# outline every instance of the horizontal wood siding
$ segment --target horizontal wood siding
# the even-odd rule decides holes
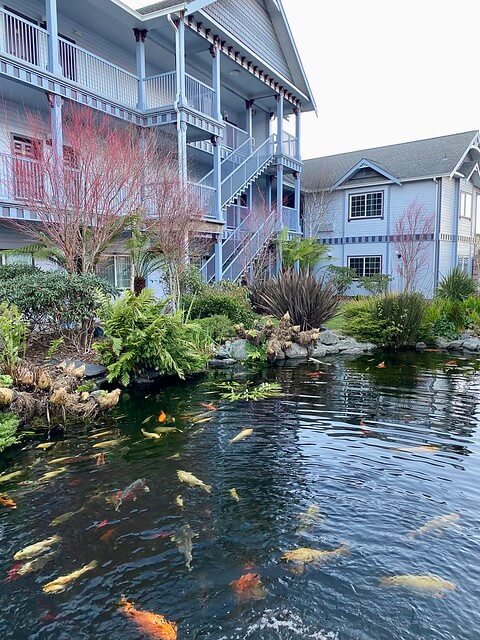
[[[263,0],[220,0],[202,9],[224,28],[238,39],[262,59],[271,64],[274,69],[291,82],[293,79],[269,15],[267,11]]]

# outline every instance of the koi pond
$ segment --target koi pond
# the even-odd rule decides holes
[[[422,354],[378,355],[247,371],[216,372],[170,388],[125,393],[117,412],[95,427],[72,430],[43,449],[32,439],[0,458],[0,493],[16,501],[16,510],[0,504],[0,637],[4,640],[130,640],[149,638],[221,640],[318,639],[325,640],[476,640],[480,626],[480,456],[480,378],[478,361],[431,352]],[[266,382],[279,384],[279,393],[256,401],[226,398],[220,383],[234,381],[236,390]]]

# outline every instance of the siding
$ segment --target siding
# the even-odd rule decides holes
[[[293,79],[271,20],[263,0],[219,0],[202,10],[210,16],[225,29],[236,37],[247,47],[291,82]]]

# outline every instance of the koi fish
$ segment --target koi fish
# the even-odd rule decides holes
[[[101,442],[98,443],[94,445],[93,444],[93,448],[108,448],[112,447],[117,446],[123,442],[126,438],[122,437],[117,439]]]
[[[156,434],[166,434],[174,432],[177,432],[182,433],[182,431],[176,427],[167,427],[163,426],[165,427],[156,427],[154,430]]]
[[[0,475],[0,483],[5,483],[22,475],[23,475],[23,471],[17,471],[6,474],[4,474]]]
[[[6,582],[11,582],[18,579],[20,577],[19,575],[19,571],[22,565],[23,564],[19,562],[15,564],[8,570],[7,575],[5,579]]]
[[[319,378],[327,373],[319,371],[316,371],[314,372],[307,373],[307,377],[310,378],[315,379]]]
[[[176,506],[177,506],[182,509],[184,508],[184,500],[182,496],[181,495],[177,495],[179,496],[176,496],[175,501]]]
[[[409,446],[398,448],[393,448],[390,450],[394,451],[412,453],[428,453],[437,452],[441,450],[440,446],[432,445],[423,445],[419,446]]]
[[[141,432],[145,438],[156,440],[160,440],[162,436],[156,433],[149,432],[145,431],[142,427]]]
[[[173,455],[166,458],[168,460],[177,460],[181,458],[180,453],[175,453],[177,454],[173,454]]]
[[[42,443],[38,444],[36,448],[42,450],[47,450],[55,445],[57,443],[49,442],[45,442],[47,443]]]
[[[119,604],[123,613],[129,618],[134,621],[140,632],[153,640],[177,640],[177,624],[168,620],[163,616],[159,614],[143,611],[136,609],[133,603],[128,602],[125,597],[121,597]]]
[[[3,495],[4,496],[0,496],[0,505],[12,509],[16,509],[17,507],[15,501],[11,498],[7,496]]]
[[[238,502],[240,501],[240,498],[237,492],[236,488],[231,488],[233,489],[229,489],[229,493],[234,500]]]
[[[111,539],[116,529],[114,528],[112,528],[104,533],[101,537],[100,535],[100,541],[104,543],[109,542]]]
[[[147,422],[150,422],[154,416],[152,415],[149,416],[143,420],[141,424],[144,425],[149,423]]]
[[[299,527],[297,530],[297,534],[302,534],[307,532],[311,530],[315,523],[323,522],[324,516],[320,512],[319,506],[314,504],[309,506],[307,510],[299,516]]]
[[[209,403],[205,403],[203,402],[199,404],[204,408],[210,411],[216,411],[217,409],[214,404]]]
[[[59,535],[54,535],[54,536],[26,547],[20,551],[16,552],[13,557],[17,561],[29,560],[36,557],[41,555],[52,548],[56,544],[60,543],[62,539]]]
[[[52,471],[48,472],[43,475],[39,478],[39,482],[44,482],[42,481],[50,480],[66,472],[68,468],[64,467],[60,467],[62,468]]]
[[[445,515],[429,520],[422,526],[416,530],[411,531],[408,535],[408,537],[412,538],[435,531],[440,531],[450,526],[455,526],[460,519],[460,515],[455,513],[450,513],[452,514]]]
[[[443,597],[445,591],[454,591],[457,586],[453,583],[435,575],[417,575],[408,574],[404,575],[399,575],[391,577],[383,577],[379,579],[379,584],[384,587],[404,587],[411,590],[429,593],[436,597]]]
[[[145,479],[138,479],[129,485],[125,490],[118,492],[106,500],[112,502],[115,506],[115,510],[119,511],[121,505],[125,502],[132,501],[136,501],[139,496],[149,492],[150,490],[146,483]]]
[[[58,551],[54,551],[36,558],[27,562],[23,564],[19,567],[17,572],[19,576],[24,576],[36,572],[40,570],[44,567],[57,555]]]
[[[88,459],[88,457],[80,455],[78,456],[74,456],[64,457],[53,459],[47,462],[48,465],[65,464],[72,464],[74,463],[83,461]]]
[[[59,525],[63,524],[67,522],[74,516],[82,511],[84,509],[78,509],[80,510],[65,513],[57,517],[51,521],[49,526],[51,527],[55,527]]]
[[[377,365],[376,364],[376,368],[382,369],[386,368],[386,366],[385,362],[382,362]]]
[[[104,519],[96,525],[96,528],[99,529],[104,527],[108,525],[109,524],[109,520],[108,519]]]
[[[180,551],[184,555],[186,562],[186,566],[188,571],[192,571],[191,563],[193,559],[192,550],[193,549],[192,540],[198,536],[198,534],[194,533],[188,524],[182,527],[177,533],[171,536],[171,540],[176,543]]]
[[[94,570],[98,565],[98,561],[93,561],[83,567],[64,576],[62,576],[44,585],[43,590],[44,593],[59,593],[64,591],[68,585],[75,581],[88,572]]]
[[[103,452],[99,454],[98,455],[96,458],[96,466],[104,466],[106,462],[105,455]]]
[[[114,432],[111,430],[107,430],[105,431],[99,432],[91,435],[91,436],[88,437],[91,439],[96,439],[104,437],[112,434]]]
[[[206,417],[204,418],[192,419],[192,423],[195,424],[202,424],[210,422],[214,418],[210,417]]]
[[[282,559],[288,562],[292,563],[294,572],[298,574],[303,573],[306,564],[315,563],[324,563],[342,556],[346,556],[349,552],[349,546],[344,542],[341,546],[334,550],[330,551],[307,548],[298,548],[294,550],[288,551],[283,555]]]
[[[251,600],[260,600],[265,598],[267,594],[264,586],[258,574],[252,573],[246,573],[237,580],[230,583],[237,597],[240,601]]]
[[[178,470],[177,473],[178,479],[182,482],[192,487],[197,487],[202,489],[210,494],[212,490],[211,486],[206,484],[191,473],[186,471]]]
[[[249,436],[253,434],[253,429],[249,428],[245,428],[247,429],[244,429],[239,433],[232,439],[229,442],[230,445],[234,443],[239,442],[243,440]]]
[[[167,421],[167,417],[166,413],[162,410],[157,419],[159,423],[163,423]]]

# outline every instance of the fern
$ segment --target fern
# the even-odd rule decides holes
[[[4,451],[7,448],[19,442],[20,438],[17,434],[17,432],[20,422],[16,416],[10,413],[0,413],[0,452]]]

